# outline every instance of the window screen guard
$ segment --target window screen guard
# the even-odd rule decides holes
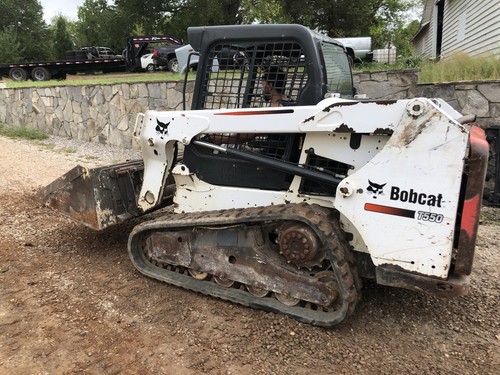
[[[279,72],[278,77],[272,84],[283,87],[282,93],[286,97],[286,101],[293,105],[299,101],[301,90],[307,83],[307,74],[303,50],[299,44],[293,41],[287,42],[276,42],[235,44],[227,43],[215,44],[209,51],[203,86],[202,87],[202,109],[269,107],[270,103],[266,101],[262,93],[262,86],[263,76],[268,72]],[[278,78],[282,81],[284,76],[284,82],[276,82]]]

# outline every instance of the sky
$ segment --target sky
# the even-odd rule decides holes
[[[81,6],[84,2],[84,0],[39,0],[43,8],[44,14],[44,20],[49,24],[54,16],[61,14],[71,20],[76,21],[77,17],[78,6]],[[110,0],[108,0],[108,4],[113,2]]]
[[[84,2],[84,0],[39,0],[43,8],[44,16],[44,20],[48,23],[50,23],[52,18],[57,15],[60,14],[72,20],[77,20],[77,7],[82,5]]]

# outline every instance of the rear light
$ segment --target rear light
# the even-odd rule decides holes
[[[158,53],[158,51],[156,50],[153,51],[153,56],[156,57],[157,57]]]

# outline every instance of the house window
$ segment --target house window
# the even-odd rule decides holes
[[[461,42],[465,39],[466,23],[466,13],[465,11],[459,15],[458,20],[457,41]]]

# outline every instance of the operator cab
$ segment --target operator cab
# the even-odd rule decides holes
[[[333,39],[310,30],[300,25],[239,25],[237,26],[222,26],[192,27],[187,30],[191,47],[200,54],[193,100],[191,109],[248,108],[270,106],[263,99],[261,92],[263,75],[270,70],[279,70],[287,76],[283,94],[297,105],[314,105],[329,95],[335,95],[344,98],[353,98],[352,76],[347,54],[343,46]]]

